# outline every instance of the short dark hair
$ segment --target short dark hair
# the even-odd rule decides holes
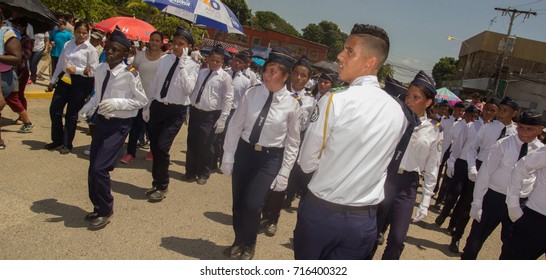
[[[84,20],[79,20],[81,21],[76,22],[74,26],[74,30],[78,29],[79,27],[84,26],[87,30],[88,31],[90,30],[90,26],[88,21]]]
[[[367,39],[366,44],[374,50],[375,50],[378,56],[379,62],[378,68],[385,62],[387,57],[389,53],[390,45],[390,41],[387,32],[383,29],[377,26],[366,24],[355,24],[351,31],[350,35],[356,35]]]

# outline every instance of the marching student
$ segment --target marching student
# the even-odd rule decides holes
[[[178,26],[171,42],[171,53],[160,58],[159,67],[156,73],[148,91],[148,106],[142,111],[143,119],[150,124],[150,145],[153,156],[152,175],[153,179],[152,186],[146,193],[149,200],[155,202],[163,200],[168,192],[169,178],[170,150],[174,140],[184,122],[190,101],[189,96],[193,91],[196,82],[199,69],[199,65],[189,57],[188,52],[193,48],[194,42],[190,32]]]
[[[528,155],[519,161],[512,171],[508,187],[506,201],[510,220],[514,222],[513,233],[504,259],[534,260],[542,256],[546,253],[546,147],[542,147],[535,152]],[[526,183],[530,173],[536,176],[535,182],[529,188]],[[521,207],[520,200],[522,195],[528,195],[528,200],[524,208]],[[530,115],[543,117],[540,112],[533,110]],[[528,133],[536,133],[535,129],[525,128]],[[535,127],[540,126],[537,121]],[[541,126],[544,127],[543,121]]]
[[[211,172],[215,152],[214,149],[214,143],[216,136],[224,131],[226,124],[232,105],[234,91],[231,77],[222,67],[224,63],[225,52],[221,45],[217,45],[210,53],[207,59],[208,67],[200,70],[196,84],[190,98],[191,102],[190,113],[190,118],[188,127],[186,165],[186,172],[182,179],[187,182],[192,182],[197,181],[197,184],[202,185],[206,184]]]
[[[144,107],[148,102],[137,71],[123,62],[126,58],[131,46],[130,42],[122,32],[116,29],[111,35],[107,44],[106,62],[99,65],[95,70],[95,86],[96,92],[89,102],[79,111],[79,117],[83,120],[90,118],[94,118],[95,128],[92,138],[88,176],[89,197],[95,209],[84,218],[89,222],[89,229],[99,229],[104,227],[110,222],[110,218],[113,213],[113,205],[114,199],[111,193],[110,173],[114,168],[118,159],[118,153],[122,147],[125,139],[130,130],[132,123],[132,118],[136,116],[139,109]]]
[[[259,229],[260,217],[267,193],[271,190],[276,191],[282,191],[286,189],[290,172],[298,154],[300,138],[300,121],[302,113],[299,103],[286,88],[286,83],[295,60],[292,55],[287,49],[274,47],[269,54],[269,58],[264,68],[263,81],[262,85],[251,87],[241,100],[229,124],[224,145],[224,153],[221,168],[224,175],[232,175],[233,219],[233,226],[235,237],[233,244],[224,251],[224,255],[230,258],[247,260],[252,259],[255,253],[257,234]]]
[[[536,114],[532,111],[523,112],[518,120],[517,135],[512,134],[499,140],[489,149],[488,156],[479,170],[473,194],[473,198],[470,216],[474,219],[471,230],[466,242],[461,259],[476,259],[483,244],[500,223],[502,223],[501,237],[502,245],[500,258],[505,259],[511,236],[513,224],[510,220],[506,203],[506,185],[510,180],[511,171],[519,159],[543,146],[536,137],[542,129],[542,120],[540,114]],[[511,108],[504,117],[511,121]],[[482,129],[481,133],[492,129],[486,124]],[[532,179],[525,184],[525,189],[531,188]],[[499,128],[493,134],[496,138],[502,128]],[[528,191],[523,191],[524,197],[528,195]]]

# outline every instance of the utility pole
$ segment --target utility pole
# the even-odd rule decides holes
[[[526,11],[521,11],[516,9],[504,8],[495,8],[495,10],[502,12],[502,16],[510,15],[510,21],[509,28],[507,34],[505,38],[505,43],[502,51],[500,69],[499,67],[497,78],[494,94],[498,95],[498,88],[500,83],[502,71],[506,59],[506,55],[508,38],[511,34],[512,29],[514,20],[520,15],[524,14],[524,19],[528,18],[532,15],[536,16],[538,14],[535,12],[530,11],[532,10]]]

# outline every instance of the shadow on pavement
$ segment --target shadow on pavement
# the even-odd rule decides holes
[[[212,242],[207,240],[199,239],[189,239],[178,237],[170,236],[172,237],[162,237],[160,246],[166,249],[170,250],[188,257],[195,258],[203,260],[213,260],[224,259],[222,252],[227,246],[219,246]]]
[[[224,213],[218,212],[206,212],[205,211],[204,216],[213,221],[224,225],[232,225],[232,216]]]
[[[138,200],[147,200],[147,197],[145,195],[147,188],[142,188],[126,182],[123,182],[111,180],[111,190],[117,193],[126,195],[133,199]]]
[[[74,228],[80,228],[87,227],[88,223],[85,222],[84,217],[89,213],[84,210],[76,206],[66,204],[58,202],[57,199],[45,199],[43,200],[35,201],[30,208],[33,212],[37,213],[41,213],[54,215],[59,217],[47,218],[45,222],[53,223],[64,222],[65,227]]]
[[[437,225],[434,223],[427,223],[423,221],[418,221],[420,222],[412,222],[412,224],[426,230],[429,230],[438,232],[446,234],[449,234],[447,228],[442,228]]]
[[[40,150],[44,149],[44,147],[47,143],[42,141],[30,140],[22,140],[22,144],[29,146],[30,150]]]
[[[414,245],[421,250],[433,249],[437,250],[441,252],[445,255],[451,257],[457,257],[461,255],[450,251],[449,250],[449,244],[439,244],[435,242],[429,240],[411,237],[412,236],[407,236],[405,243]]]

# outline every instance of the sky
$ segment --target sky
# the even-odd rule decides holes
[[[384,0],[246,0],[248,7],[253,11],[271,11],[276,13],[300,31],[310,23],[318,23],[323,20],[331,21],[337,24],[343,32],[349,33],[354,23],[366,23],[376,25],[386,30],[389,35],[391,47],[387,62],[393,64],[395,71],[394,78],[408,83],[420,69],[430,74],[435,63],[442,57],[458,57],[461,41],[446,39],[451,36],[461,40],[465,40],[486,30],[506,34],[511,18],[494,8],[509,8],[525,11],[534,11],[538,14],[525,19],[523,14],[514,20],[512,35],[539,41],[546,41],[546,0]]]

